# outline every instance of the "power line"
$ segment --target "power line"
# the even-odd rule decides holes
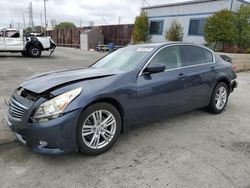
[[[151,6],[148,2],[147,0],[142,0],[142,8],[144,6],[144,2],[149,6]]]
[[[103,20],[106,25],[108,25],[108,24],[105,18],[103,16],[102,18]]]

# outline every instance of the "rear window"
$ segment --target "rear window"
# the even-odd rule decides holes
[[[206,63],[205,57],[203,51],[203,49],[199,47],[194,46],[190,46],[188,45],[186,46],[182,46],[183,51],[186,62],[186,64],[187,66],[203,64],[204,63]]]
[[[203,51],[205,58],[206,63],[214,62],[213,61],[213,54],[209,51],[205,49],[203,49]]]

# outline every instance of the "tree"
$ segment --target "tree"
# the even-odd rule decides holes
[[[33,30],[34,33],[42,33],[44,30],[45,29],[41,26],[35,26]]]
[[[141,11],[140,15],[136,17],[134,25],[134,30],[132,36],[134,43],[146,42],[148,39],[149,27],[147,13],[143,11]]]
[[[32,33],[33,32],[33,28],[32,27],[28,27],[25,29],[26,33]]]
[[[237,27],[238,37],[238,41],[237,45],[244,48],[249,48],[250,46],[250,6],[242,5],[244,6],[241,6],[239,11],[237,15]]]
[[[237,35],[236,16],[233,12],[225,9],[224,9],[217,12],[208,18],[207,22],[206,23],[204,33],[205,31],[205,39],[206,41],[211,43],[215,43],[215,50],[216,48],[218,43],[222,44],[222,49],[224,46],[224,44],[236,44],[237,42]]]
[[[55,26],[55,30],[71,29],[73,29],[77,27],[73,24],[75,23],[69,22],[61,22],[61,23]]]
[[[183,39],[183,28],[180,23],[177,22],[177,20],[173,20],[171,24],[171,28],[170,26],[169,30],[166,31],[165,36],[166,40],[171,41],[182,41]]]

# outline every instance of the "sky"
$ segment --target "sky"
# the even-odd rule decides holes
[[[120,19],[121,24],[129,23],[133,23],[136,15],[138,15],[142,4],[142,0],[49,0],[46,2],[47,6],[47,19],[49,23],[52,18],[58,22],[69,21],[74,23],[78,26],[88,26],[90,22],[94,22],[95,25],[118,24]],[[35,25],[41,25],[41,21],[44,26],[44,0],[0,0],[0,11],[1,9],[0,27],[8,27],[13,22],[15,27],[22,26],[25,20],[26,27],[28,25],[29,21],[28,7],[30,2],[32,1],[33,9],[33,18]],[[147,7],[147,2],[151,5],[171,3],[186,0],[147,0],[143,5]]]

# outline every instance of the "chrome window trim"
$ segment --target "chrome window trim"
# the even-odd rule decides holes
[[[144,75],[142,74],[145,69],[151,61],[159,52],[165,48],[173,46],[190,46],[199,47],[207,50],[212,53],[213,57],[213,62],[208,62],[194,65],[184,66],[176,68],[165,70],[164,72],[172,71],[173,70],[177,70],[179,69],[193,67],[203,65],[214,64],[215,62],[215,56],[214,52],[210,49],[204,46],[202,46],[194,44],[169,44],[171,45],[167,45],[162,47],[156,51],[143,67],[140,72],[138,77]]]

